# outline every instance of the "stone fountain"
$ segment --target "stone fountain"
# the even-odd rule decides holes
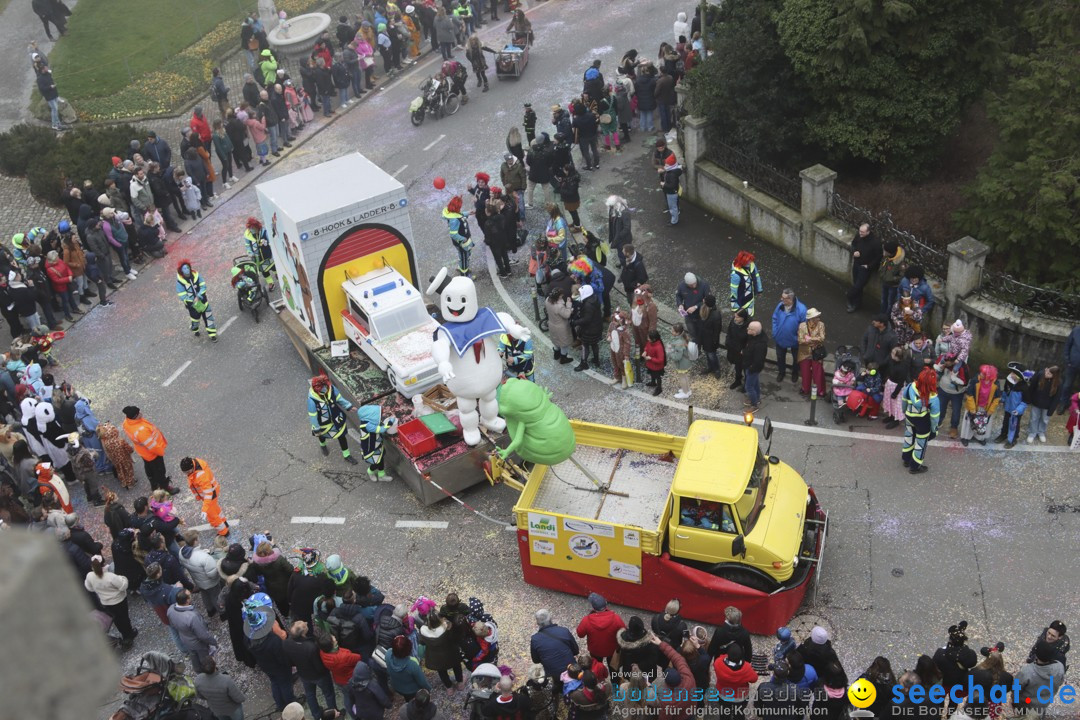
[[[301,64],[306,62],[317,39],[331,25],[331,17],[324,13],[310,13],[292,17],[280,18],[278,25],[267,33],[267,40],[276,53],[285,60],[291,73],[296,75]]]

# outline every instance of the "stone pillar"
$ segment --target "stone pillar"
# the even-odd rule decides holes
[[[945,280],[946,318],[955,315],[955,303],[957,299],[965,297],[981,286],[981,272],[990,249],[987,245],[970,236],[966,236],[948,245],[949,259],[947,276]]]
[[[686,172],[686,192],[689,200],[693,201],[698,198],[697,177],[697,162],[704,156],[706,149],[705,133],[706,129],[706,120],[695,116],[689,115],[683,119],[683,140],[684,144],[682,161]]]
[[[817,164],[800,172],[801,184],[801,196],[800,213],[801,217],[800,250],[799,256],[802,257],[804,248],[809,253],[814,246],[814,223],[827,216],[830,196],[833,191],[834,183],[838,176],[836,172],[820,164]]]
[[[13,621],[5,625],[4,644],[5,661],[0,661],[0,697],[4,698],[0,716],[7,718],[50,718],[54,720],[77,720],[99,716],[94,712],[101,703],[116,693],[119,671],[116,657],[107,644],[100,624],[91,618],[92,607],[83,588],[84,577],[77,577],[70,561],[51,532],[42,534],[11,529],[0,532],[0,571],[5,590],[0,595],[0,615]],[[137,646],[129,658],[148,648]]]

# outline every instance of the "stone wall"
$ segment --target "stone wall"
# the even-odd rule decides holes
[[[857,229],[830,216],[828,207],[837,173],[818,164],[801,172],[801,208],[793,209],[707,159],[706,127],[704,121],[690,115],[683,120],[682,139],[687,181],[686,190],[689,200],[843,283],[850,282],[850,246]],[[974,337],[973,354],[975,362],[989,362],[1001,366],[1013,359],[1033,365],[1061,362],[1066,338],[1080,317],[1069,321],[1049,319],[1017,307],[994,301],[979,292],[988,247],[974,238],[964,237],[950,244],[947,278],[928,278],[941,309],[925,326],[933,333],[943,319],[950,321],[959,316],[971,329]],[[875,276],[866,290],[867,300],[877,306],[881,288]]]

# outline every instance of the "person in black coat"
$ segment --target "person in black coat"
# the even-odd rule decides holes
[[[548,676],[553,679],[556,693],[562,690],[559,678],[569,664],[574,663],[579,651],[579,645],[569,629],[556,625],[552,620],[550,612],[546,610],[538,610],[535,616],[538,629],[530,638],[530,651],[532,662],[543,665]]]
[[[487,215],[484,226],[484,240],[491,250],[497,266],[499,277],[505,278],[510,276],[512,272],[508,255],[508,250],[512,245],[512,237],[516,232],[516,223],[503,212],[504,203],[500,195],[492,197],[486,204]]]
[[[333,582],[324,574],[314,575],[298,572],[291,576],[288,585],[288,596],[292,620],[300,620],[311,623],[314,602],[319,596],[334,593]]]
[[[714,660],[724,653],[725,648],[733,642],[738,644],[743,651],[745,659],[753,658],[753,649],[749,632],[741,624],[742,612],[733,606],[729,606],[725,608],[725,622],[716,629],[708,647],[708,654]]]
[[[177,233],[181,231],[172,215],[176,210],[175,206],[171,206],[175,197],[170,185],[167,181],[162,167],[157,162],[151,162],[147,175],[154,204],[161,212],[164,224],[169,231]],[[180,219],[187,219],[187,213],[180,213]]]
[[[258,587],[242,577],[237,576],[223,589],[218,603],[222,616],[226,619],[234,656],[236,660],[251,668],[256,668],[256,661],[248,646],[243,627],[243,602],[257,591]]]
[[[700,334],[700,350],[705,355],[707,367],[704,372],[720,373],[720,367],[718,353],[722,328],[722,315],[714,295],[707,295],[704,300],[705,307],[699,312],[702,319]]]
[[[637,665],[641,672],[648,677],[650,683],[656,679],[657,668],[663,659],[659,646],[652,642],[642,619],[635,615],[630,617],[626,627],[619,630],[616,634],[618,662],[616,667],[612,667],[612,671],[619,671],[622,677],[628,677],[633,665]]]
[[[225,124],[225,131],[233,147],[233,159],[236,167],[244,167],[246,171],[251,171],[252,150],[248,144],[248,134],[244,123],[237,118],[234,110],[230,109]]]
[[[544,204],[550,203],[548,186],[551,181],[551,146],[543,132],[532,144],[526,155],[528,190],[526,207],[532,207],[535,188],[540,185],[544,194]]]
[[[184,155],[184,170],[191,179],[194,184],[202,190],[201,207],[206,208],[213,206],[210,198],[213,194],[212,187],[203,160],[194,147],[190,147]]]
[[[621,269],[618,279],[622,285],[629,301],[633,299],[634,290],[640,285],[648,282],[648,274],[642,257],[630,243],[622,246],[622,254]]]
[[[617,280],[615,274],[604,265],[595,265],[601,274],[604,288],[602,295],[603,318],[605,323],[609,321],[612,313],[611,298],[611,293]]]
[[[967,639],[966,631],[967,625],[966,620],[948,628],[948,641],[946,646],[937,649],[933,657],[934,663],[941,672],[942,676],[941,684],[947,691],[956,686],[962,686],[957,695],[962,697],[966,695],[967,679],[971,670],[979,662],[975,651],[966,645]],[[950,698],[948,704],[950,710],[955,705]]]
[[[737,390],[743,383],[743,373],[744,363],[743,354],[747,341],[747,333],[748,315],[743,308],[733,314],[728,327],[725,341],[726,357],[734,368],[735,378],[728,388]]]
[[[263,627],[253,632],[246,640],[257,665],[268,677],[275,704],[279,712],[288,704],[295,701],[293,689],[292,665],[285,653],[282,639],[270,629]],[[269,624],[273,622],[273,615],[264,623]]]
[[[851,245],[852,263],[852,286],[847,295],[847,312],[855,312],[861,304],[864,289],[879,268],[883,255],[881,243],[871,232],[869,224],[864,223],[860,227],[858,233],[853,240]]]
[[[597,298],[591,285],[586,284],[579,288],[580,312],[574,324],[578,337],[581,342],[581,362],[573,369],[580,372],[589,368],[588,355],[592,353],[594,367],[600,367],[599,351],[598,346],[603,330],[601,306],[600,298]]]
[[[319,704],[315,689],[321,689],[327,708],[337,709],[336,697],[332,677],[322,661],[316,640],[309,636],[307,624],[298,620],[290,626],[288,638],[282,641],[282,646],[285,657],[296,670],[304,689],[307,702],[313,713],[313,717],[318,718],[322,716],[322,708]]]
[[[312,71],[319,101],[322,107],[323,116],[328,117],[334,114],[334,112],[331,98],[334,93],[334,86],[332,74],[330,68],[326,67],[322,57],[314,59],[315,65]]]

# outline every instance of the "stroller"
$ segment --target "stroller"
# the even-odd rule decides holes
[[[231,283],[237,293],[238,306],[241,312],[249,310],[252,314],[256,323],[259,323],[259,312],[262,305],[270,301],[260,280],[259,265],[252,257],[245,255],[233,258],[232,276]]]
[[[193,703],[196,694],[193,682],[180,672],[176,665],[166,654],[150,651],[142,655],[134,674],[122,677],[119,688],[128,696],[121,707],[111,716],[109,720],[213,720],[210,709]]]
[[[482,663],[475,668],[470,677],[468,693],[464,702],[464,707],[468,712],[469,720],[483,720],[483,708],[487,700],[494,694],[497,685],[502,676],[498,667],[490,663]]]
[[[860,364],[858,356],[853,348],[841,345],[836,348],[835,355],[835,365],[838,371],[834,374],[832,386],[833,419],[835,424],[842,424],[846,419],[846,410],[849,409],[848,402],[852,395],[856,394],[855,387],[860,371]],[[843,382],[840,378],[850,376],[849,382]],[[857,404],[855,410],[859,409]]]

